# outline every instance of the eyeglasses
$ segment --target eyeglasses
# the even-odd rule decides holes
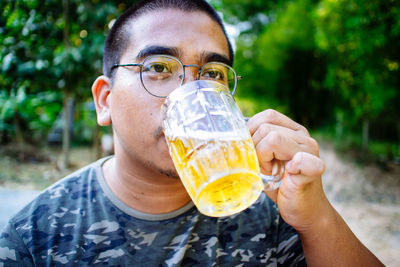
[[[199,69],[196,79],[199,80],[210,80],[218,82],[226,86],[230,91],[233,96],[237,85],[237,80],[241,79],[241,76],[237,76],[233,68],[221,62],[209,62],[202,66],[196,65],[195,64],[183,65],[181,61],[173,56],[165,55],[152,55],[144,59],[143,63],[123,64],[117,64],[113,65],[112,69],[119,67],[128,67],[132,66],[140,68],[140,77],[142,85],[148,93],[156,97],[165,98],[175,89],[179,87],[183,84],[185,77],[185,67],[194,67]]]

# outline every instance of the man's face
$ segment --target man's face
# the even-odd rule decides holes
[[[210,61],[214,61],[219,57],[229,59],[228,44],[220,26],[215,22],[204,12],[185,12],[174,9],[159,9],[142,15],[129,24],[130,43],[120,60],[119,64],[134,63],[141,63],[145,57],[154,54],[168,54],[176,57],[184,64],[196,64],[201,66]],[[139,67],[129,68],[119,67],[117,72],[111,94],[111,117],[116,140],[115,148],[116,152],[125,157],[124,162],[129,163],[133,162],[167,175],[178,177],[169,154],[166,142],[161,129],[161,118],[160,109],[164,99],[152,96],[144,89],[140,81]],[[186,74],[185,83],[193,81],[198,70],[194,68],[186,68]]]

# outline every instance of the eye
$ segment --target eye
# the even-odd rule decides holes
[[[201,77],[206,79],[221,80],[225,80],[225,76],[223,71],[216,69],[206,69],[201,72]]]
[[[143,71],[148,71],[158,73],[171,73],[171,70],[167,64],[163,63],[155,63],[157,62],[149,64],[145,66],[144,65]]]
[[[229,78],[230,70],[228,67],[220,63],[216,62],[210,62],[203,66],[203,67],[200,74],[200,79],[204,79],[213,80],[220,82],[227,83]]]

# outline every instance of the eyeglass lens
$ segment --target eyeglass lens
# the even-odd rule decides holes
[[[150,56],[143,63],[141,77],[144,86],[151,94],[159,96],[166,96],[181,85],[184,69],[182,64],[174,58],[165,56]],[[198,79],[203,80],[211,80],[216,81],[225,85],[232,91],[235,85],[235,74],[232,68],[224,64],[215,62],[211,62],[204,65],[201,69]]]

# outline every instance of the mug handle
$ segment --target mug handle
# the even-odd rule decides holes
[[[271,175],[267,175],[260,173],[261,178],[264,184],[264,190],[267,191],[272,191],[278,188],[281,184],[282,180],[286,174],[285,165],[286,161],[285,161],[274,159],[272,164],[272,173]]]
[[[273,164],[272,173],[271,175],[267,175],[260,172],[260,176],[264,184],[264,191],[271,191],[275,190],[279,187],[286,172],[285,169],[285,161],[276,160]],[[247,123],[250,118],[248,117],[244,117],[245,122]]]

